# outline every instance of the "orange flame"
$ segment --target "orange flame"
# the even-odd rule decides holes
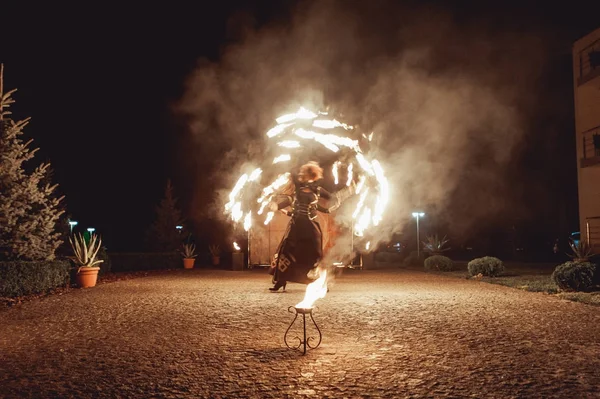
[[[316,300],[320,299],[325,297],[327,293],[327,270],[321,270],[319,278],[307,286],[304,299],[295,306],[296,308],[303,309],[307,309],[312,308]]]

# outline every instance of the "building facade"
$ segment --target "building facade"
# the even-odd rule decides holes
[[[576,137],[577,143],[577,161],[579,196],[579,211],[581,239],[587,241],[599,254],[600,246],[600,27],[594,31],[576,41],[573,46],[574,96]]]

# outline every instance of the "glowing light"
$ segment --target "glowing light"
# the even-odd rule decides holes
[[[370,241],[366,243],[365,248],[367,250],[371,249],[370,248]]]
[[[268,225],[270,223],[274,216],[274,212],[273,211],[269,211],[271,212],[268,212],[264,222],[264,225]]]
[[[279,156],[278,156],[273,160],[273,164],[279,163],[281,162],[285,162],[291,160],[291,156],[288,154],[283,154]]]
[[[276,121],[279,124],[290,122],[294,121],[298,119],[304,120],[309,119],[313,119],[317,117],[317,114],[302,107],[295,113],[283,115],[277,118]]]
[[[314,112],[302,107],[294,113],[283,115],[276,119],[277,124],[267,132],[268,139],[274,139],[271,149],[278,148],[282,151],[269,160],[264,159],[256,160],[270,165],[282,162],[294,162],[297,152],[290,152],[289,149],[302,149],[308,141],[317,142],[334,153],[340,153],[343,158],[333,159],[332,174],[335,185],[344,184],[348,187],[356,185],[350,194],[360,196],[352,215],[355,235],[364,236],[365,231],[380,224],[383,219],[384,212],[388,205],[390,188],[381,164],[375,159],[363,153],[358,140],[344,136],[355,128],[332,118],[323,117],[327,112]],[[261,221],[267,226],[274,217],[275,212],[267,208],[278,194],[278,190],[290,181],[291,173],[280,174],[271,182],[266,182],[261,177],[266,174],[261,168],[257,168],[248,175],[242,174],[229,195],[229,199],[225,206],[225,213],[229,213],[234,223],[243,223],[244,229],[249,232],[254,218],[253,211],[261,217]],[[345,181],[340,181],[342,174],[343,164],[346,168]],[[374,132],[367,135],[363,134],[364,139],[372,141]],[[259,189],[255,191],[256,185],[260,185]]]
[[[251,212],[248,212],[244,220],[244,227],[245,231],[249,231],[250,227],[251,229],[252,221]]]
[[[234,242],[233,244],[234,250],[239,251],[241,250],[240,246],[236,243],[238,242]]]
[[[286,128],[292,125],[291,123],[286,123],[288,124],[283,124],[277,125],[271,129],[267,132],[267,136],[271,138],[279,135],[284,132]]]
[[[289,148],[300,148],[301,146],[299,142],[294,140],[287,140],[277,143],[277,144],[282,147]]]
[[[256,181],[261,174],[262,173],[262,169],[258,168],[251,173],[248,179],[248,181],[252,182]]]
[[[332,168],[332,173],[334,177],[334,184],[336,185],[339,183],[338,178],[338,166],[340,163],[339,161],[335,161]]]
[[[309,284],[306,289],[304,299],[295,306],[296,308],[303,309],[307,309],[312,308],[316,300],[320,299],[325,297],[327,293],[327,270],[320,270],[320,274],[317,280]]]
[[[346,186],[350,186],[352,182],[353,178],[353,165],[354,164],[350,163],[347,170],[347,176],[348,174]]]
[[[350,130],[354,128],[346,124],[340,122],[334,119],[332,120],[324,120],[320,119],[322,120],[314,120],[312,125],[315,127],[319,128],[328,129],[332,129],[338,127],[342,127],[347,130]]]

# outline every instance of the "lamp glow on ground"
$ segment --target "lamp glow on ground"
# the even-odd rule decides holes
[[[418,259],[420,259],[420,248],[419,223],[419,219],[425,216],[425,213],[421,212],[413,212],[412,215],[416,220],[417,236],[417,249]]]

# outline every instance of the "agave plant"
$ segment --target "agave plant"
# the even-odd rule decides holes
[[[450,249],[444,246],[450,241],[445,236],[440,240],[437,234],[434,236],[427,236],[427,242],[423,242],[424,246],[424,251],[433,254],[440,254]]]
[[[572,258],[574,262],[579,263],[588,262],[590,258],[594,255],[591,248],[586,241],[580,239],[577,243],[571,239],[569,244],[571,249],[573,253],[571,254],[566,254]]]
[[[93,267],[104,261],[96,258],[101,245],[101,238],[93,233],[92,233],[88,242],[80,233],[69,238],[77,262],[80,266],[78,272],[83,267]]]
[[[198,255],[195,252],[196,248],[194,244],[190,243],[186,243],[182,245],[182,248],[181,253],[183,257],[184,258],[189,259],[194,258]]]

